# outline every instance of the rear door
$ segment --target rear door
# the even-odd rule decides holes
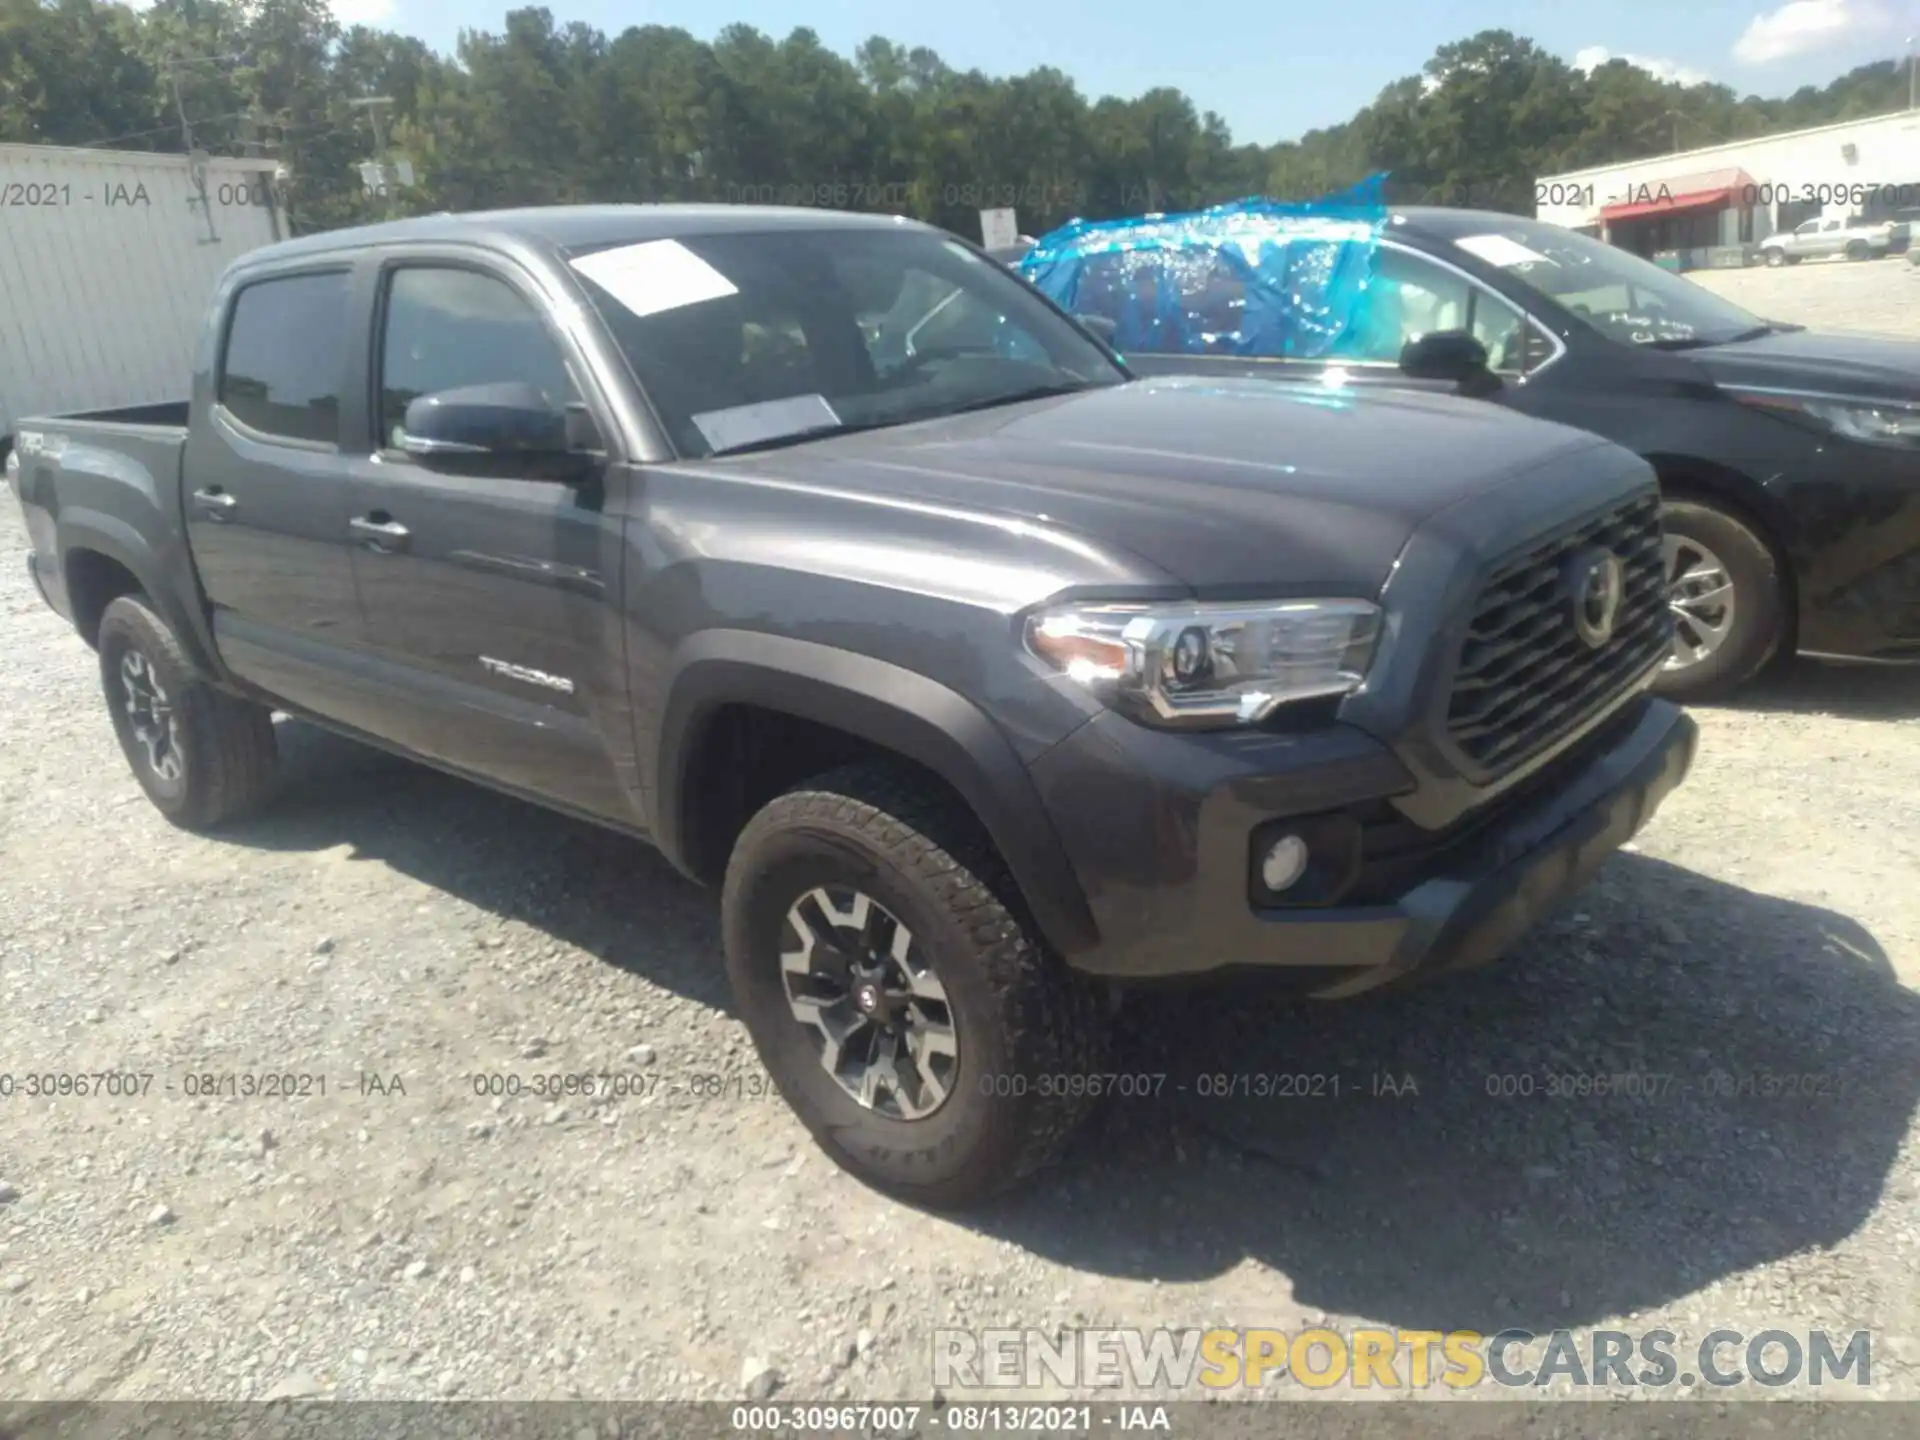
[[[345,719],[340,681],[362,633],[348,542],[349,490],[339,433],[349,356],[351,288],[347,269],[322,267],[246,281],[234,292],[210,377],[205,375],[183,458],[185,524],[192,557],[211,607],[213,628],[222,657],[235,673],[292,704],[332,718]]]
[[[353,464],[353,564],[366,621],[368,652],[387,690],[387,732],[414,751],[497,782],[590,813],[630,823],[636,818],[617,779],[613,756],[629,726],[618,608],[626,472],[608,467],[583,485],[493,469],[463,473],[441,459],[429,470],[397,447],[409,402],[420,395],[467,386],[514,381],[532,382],[555,404],[587,403],[585,360],[549,325],[532,281],[505,261],[424,253],[388,259],[376,275],[370,360],[370,429]],[[597,399],[589,408],[602,435],[613,432]]]

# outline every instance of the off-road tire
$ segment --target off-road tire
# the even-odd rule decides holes
[[[1687,669],[1662,671],[1655,685],[1656,692],[1687,703],[1724,697],[1751,680],[1774,659],[1786,632],[1785,590],[1773,550],[1746,522],[1729,511],[1702,501],[1672,499],[1664,505],[1663,524],[1668,534],[1697,540],[1724,563],[1736,594],[1734,624],[1719,649]]]
[[[107,606],[99,626],[97,644],[102,685],[117,738],[135,776],[155,806],[174,824],[193,831],[209,830],[254,812],[271,794],[278,750],[268,709],[217,690],[200,675],[169,628],[142,596],[119,596]],[[173,779],[157,772],[145,747],[136,737],[123,686],[122,664],[130,650],[138,650],[170,702],[181,772]]]
[[[1103,990],[1069,970],[1042,942],[996,849],[969,810],[920,776],[886,763],[857,764],[807,781],[770,802],[749,821],[733,848],[723,887],[722,917],[727,968],[738,1010],[774,1083],[829,1157],[860,1180],[912,1203],[935,1209],[964,1209],[1014,1185],[1054,1157],[1095,1104],[1109,1045],[1109,1014]],[[958,1038],[958,1068],[943,1103],[922,1119],[904,1120],[861,1105],[820,1063],[818,1047],[790,1007],[780,959],[789,907],[815,886],[848,886],[872,896],[911,930],[947,994]]]

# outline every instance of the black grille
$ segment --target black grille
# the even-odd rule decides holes
[[[1577,727],[1642,674],[1671,643],[1663,571],[1659,498],[1650,494],[1551,539],[1501,565],[1478,596],[1456,670],[1448,711],[1448,736],[1469,759],[1489,772],[1519,763]],[[1593,546],[1611,550],[1622,562],[1624,590],[1611,638],[1599,648],[1590,647],[1576,630],[1573,604],[1563,572],[1570,557]]]

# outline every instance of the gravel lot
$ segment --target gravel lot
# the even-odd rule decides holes
[[[1777,268],[1757,267],[1739,271],[1701,271],[1687,277],[1764,317],[1826,329],[1868,331],[1920,338],[1920,266],[1910,265],[1903,255],[1865,262],[1838,260],[1805,261],[1799,266]]]
[[[215,841],[172,831],[146,803],[114,747],[90,654],[7,565],[0,580],[0,1072],[136,1071],[154,1077],[140,1096],[0,1100],[0,1398],[733,1398],[737,1395],[927,1399],[936,1326],[1180,1325],[1675,1330],[1683,1358],[1712,1329],[1874,1331],[1873,1397],[1920,1395],[1920,672],[1794,667],[1733,708],[1702,710],[1703,760],[1637,845],[1498,967],[1382,1001],[1300,1008],[1242,986],[1130,1010],[1126,1067],[1169,1076],[1159,1099],[1112,1102],[1068,1161],[1021,1195],[964,1223],[922,1215],[865,1191],[823,1161],[767,1086],[724,993],[712,901],[642,847],[303,728],[282,727],[286,793],[269,817]],[[1712,276],[1715,286],[1783,319],[1850,305],[1920,335],[1920,273],[1893,263]],[[485,1077],[585,1071],[630,1073],[647,1092],[610,1100],[485,1097]],[[1340,1074],[1340,1099],[1204,1100],[1201,1073]],[[1667,1076],[1640,1098],[1547,1098],[1551,1075]],[[195,1095],[195,1076],[310,1076],[304,1096]],[[26,543],[11,503],[0,514],[0,551]],[[1748,1078],[1755,1093],[1711,1094],[1716,1075]]]

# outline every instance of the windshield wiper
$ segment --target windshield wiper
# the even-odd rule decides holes
[[[807,427],[793,432],[763,438],[709,451],[709,457],[727,456],[781,448],[802,442],[883,428],[900,422],[892,420],[869,422],[846,422]]]
[[[1096,382],[1079,380],[1068,382],[1055,382],[1002,393],[952,407],[942,413],[956,414],[973,412],[1010,404],[1074,393],[1099,387]]]
[[[1656,340],[1648,343],[1650,348],[1666,351],[1677,351],[1711,347],[1726,344],[1740,343],[1757,339],[1776,333],[1778,327],[1768,324],[1762,324],[1731,336],[1715,339],[1703,337],[1691,337]]]
[[[1098,387],[1095,382],[1075,381],[1052,383],[999,394],[927,414],[918,414],[866,422],[848,422],[811,426],[788,433],[745,442],[708,452],[711,457],[728,456],[780,448],[808,441],[938,419],[948,415],[971,412],[1013,403],[1073,393]]]

